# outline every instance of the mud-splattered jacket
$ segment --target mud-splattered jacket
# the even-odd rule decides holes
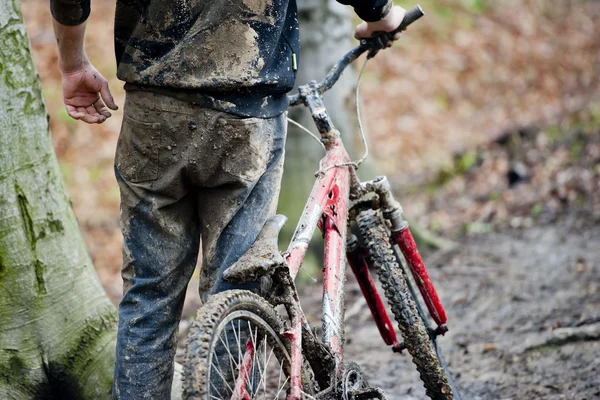
[[[125,88],[129,90],[146,90],[165,94],[224,111],[246,116],[271,117],[279,114],[287,108],[286,93],[293,88],[299,48],[297,9],[295,0],[117,0],[115,20],[115,45],[118,78],[126,82]],[[55,20],[64,25],[79,25],[89,17],[91,0],[51,0],[51,10]],[[391,5],[391,0],[337,0],[343,4],[352,5],[359,16],[366,21],[376,21],[386,15]]]

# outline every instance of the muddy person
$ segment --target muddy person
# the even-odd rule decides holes
[[[257,291],[258,284],[236,285],[223,281],[221,273],[249,249],[267,219],[275,213],[282,172],[286,125],[287,92],[293,88],[299,55],[298,20],[295,0],[176,0],[117,0],[114,33],[118,78],[125,82],[126,96],[123,121],[117,146],[114,170],[121,192],[121,227],[124,238],[122,275],[124,283],[124,296],[120,304],[115,370],[112,396],[116,399],[169,399],[172,381],[177,327],[181,315],[186,288],[194,270],[202,237],[201,298],[235,287]],[[90,63],[83,47],[86,20],[90,13],[90,0],[50,0],[58,48],[64,101],[69,116],[88,123],[103,123],[117,108],[106,80]],[[355,30],[356,38],[369,37],[380,31],[391,31],[400,24],[405,11],[388,0],[339,0],[352,6],[363,21]]]

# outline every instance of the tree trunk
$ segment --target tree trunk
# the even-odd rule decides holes
[[[106,398],[111,389],[117,319],[115,309],[106,296],[97,278],[65,190],[49,134],[48,119],[43,102],[40,83],[31,58],[28,40],[17,0],[0,0],[0,123],[0,399],[60,398],[91,399]]]

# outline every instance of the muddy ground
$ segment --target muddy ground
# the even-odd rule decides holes
[[[466,239],[453,249],[430,254],[426,258],[448,313],[450,331],[440,342],[464,399],[598,399],[600,393],[600,227],[591,225],[583,218],[567,218],[553,225],[522,230],[510,229],[497,233],[484,234]],[[407,355],[399,356],[384,348],[355,283],[349,279],[348,288],[353,294],[348,303],[347,357],[360,363],[373,384],[385,389],[392,399],[426,399],[415,368]]]

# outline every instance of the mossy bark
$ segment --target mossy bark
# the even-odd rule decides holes
[[[112,380],[117,319],[115,309],[106,296],[97,278],[67,196],[53,149],[39,81],[32,60],[18,0],[0,0],[0,123],[0,398],[17,400],[43,398],[101,399],[109,396]]]

